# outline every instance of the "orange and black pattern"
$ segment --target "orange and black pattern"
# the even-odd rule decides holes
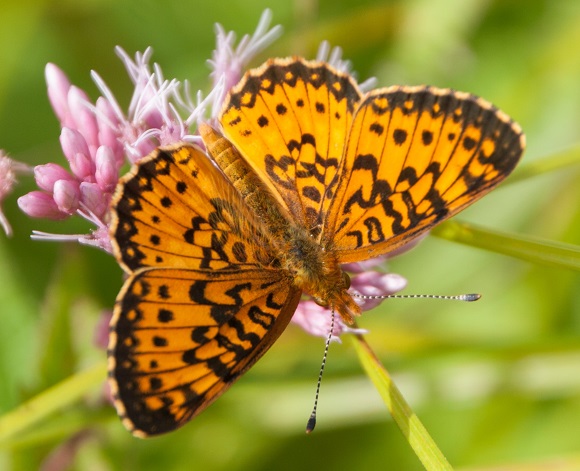
[[[289,321],[299,300],[300,292],[292,289],[287,281],[273,279],[270,273],[254,270],[240,272],[218,271],[213,277],[204,271],[185,269],[145,269],[136,273],[126,284],[121,294],[109,348],[115,353],[109,357],[109,368],[114,379],[112,393],[119,414],[125,426],[137,436],[155,435],[175,429],[203,410],[220,395],[248,368],[261,357],[271,343],[275,341]]]
[[[358,87],[351,76],[336,71],[323,63],[310,63],[297,59],[269,61],[260,68],[250,71],[246,76],[231,92],[225,103],[221,121],[225,135],[242,153],[255,171],[289,210],[297,222],[312,229],[314,233],[319,232],[338,183],[340,162],[355,108],[361,97]]]
[[[146,437],[178,428],[213,402],[274,343],[289,322],[303,293],[342,316],[347,323],[361,312],[348,291],[348,281],[339,264],[360,261],[388,253],[462,210],[499,184],[513,170],[526,144],[520,127],[505,114],[482,99],[465,93],[431,87],[389,87],[362,94],[352,77],[324,63],[294,58],[271,60],[251,71],[229,93],[219,118],[221,131],[202,124],[199,130],[212,160],[199,148],[185,144],[159,149],[135,166],[120,182],[113,200],[111,238],[117,259],[129,276],[116,301],[109,343],[109,378],[115,405],[124,424],[135,436]]]
[[[430,87],[393,87],[374,91],[368,94],[358,108],[349,134],[341,175],[340,189],[333,201],[324,230],[324,239],[338,251],[342,261],[353,261],[378,255],[394,249],[477,200],[502,180],[515,166],[523,152],[524,142],[521,130],[509,117],[480,98],[464,93]]]

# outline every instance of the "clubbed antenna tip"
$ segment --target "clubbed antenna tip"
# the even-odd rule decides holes
[[[316,425],[316,414],[314,410],[308,420],[306,428],[306,433],[309,434],[313,431]]]

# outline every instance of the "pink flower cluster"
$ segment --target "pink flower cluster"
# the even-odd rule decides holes
[[[107,235],[107,216],[110,199],[119,177],[119,170],[124,161],[123,149],[109,120],[103,118],[111,113],[111,107],[105,99],[97,100],[98,114],[88,107],[89,99],[85,92],[71,85],[64,73],[56,65],[48,64],[46,68],[46,75],[49,99],[62,127],[60,138],[61,147],[69,165],[69,170],[56,163],[35,166],[34,173],[36,182],[40,190],[31,192],[19,198],[18,203],[22,211],[32,217],[59,220],[77,214],[94,223],[98,229],[90,236],[78,236],[78,241],[94,244],[110,252],[110,246]]]
[[[101,94],[94,103],[84,91],[72,85],[63,71],[53,64],[47,64],[45,73],[50,103],[61,125],[60,143],[69,168],[56,163],[49,163],[34,167],[34,176],[38,189],[20,197],[17,202],[22,211],[32,217],[60,220],[77,215],[87,220],[95,226],[88,234],[50,234],[34,231],[32,238],[53,240],[76,241],[112,252],[109,236],[109,205],[123,165],[136,162],[157,147],[181,141],[202,143],[195,127],[201,121],[214,120],[228,89],[238,82],[251,59],[280,35],[281,26],[270,27],[271,13],[268,9],[263,15],[253,35],[244,35],[236,47],[234,33],[225,31],[220,25],[216,26],[217,46],[210,61],[213,90],[204,98],[199,91],[193,100],[187,83],[164,79],[161,69],[157,64],[150,65],[152,50],[148,49],[132,58],[120,48],[116,50],[134,86],[134,91],[128,110],[124,112],[110,89],[97,73],[92,72],[92,78]],[[368,271],[372,264],[349,264],[345,269],[354,274],[351,289],[365,311],[380,303],[379,297],[389,295],[403,288],[406,281],[398,275]],[[314,335],[328,336],[332,319],[329,311],[310,301],[303,301],[298,308],[293,321]],[[26,166],[16,163],[0,152],[0,203],[15,185],[15,173],[26,170]],[[340,48],[331,49],[326,42],[322,44],[317,58],[329,62],[341,70],[350,71],[349,63],[342,60]],[[353,332],[336,317],[332,334],[334,340],[343,332]],[[11,230],[8,222],[0,210],[0,223],[8,235]],[[371,82],[366,81],[361,87],[368,90]]]
[[[135,162],[160,145],[190,138],[187,134],[188,125],[184,123],[169,102],[177,96],[178,81],[164,81],[158,67],[154,73],[149,69],[150,48],[143,54],[136,54],[135,61],[119,48],[118,52],[136,88],[127,114],[123,113],[112,93],[99,76],[93,72],[93,78],[103,94],[93,105],[85,92],[72,85],[64,73],[54,63],[46,66],[46,78],[50,102],[61,124],[60,144],[68,162],[69,170],[56,163],[35,166],[34,175],[39,189],[19,198],[18,203],[21,209],[31,217],[59,220],[76,214],[93,223],[97,227],[91,233],[79,235],[57,235],[35,232],[33,237],[57,240],[77,240],[82,243],[97,246],[111,253],[108,231],[108,212],[110,201],[118,180],[120,167],[127,161]]]
[[[199,136],[193,133],[199,119],[213,119],[225,94],[225,87],[235,84],[241,77],[243,69],[254,56],[280,35],[281,26],[270,27],[271,13],[268,9],[263,15],[254,34],[242,37],[239,45],[235,48],[235,35],[217,26],[217,47],[210,62],[214,87],[205,100],[199,91],[194,101],[190,95],[188,84],[174,80],[165,80],[160,67],[156,64],[149,66],[153,49],[149,48],[143,53],[136,53],[134,60],[120,48],[116,49],[134,85],[133,96],[127,112],[123,112],[114,95],[101,77],[94,71],[91,76],[102,94],[93,104],[85,92],[71,84],[66,75],[55,64],[48,64],[45,72],[50,103],[61,124],[60,142],[69,170],[54,162],[33,168],[38,189],[19,198],[18,203],[21,210],[31,217],[58,220],[77,214],[97,226],[89,234],[59,235],[34,231],[34,239],[71,240],[99,247],[111,253],[111,246],[108,233],[108,207],[119,177],[119,169],[127,162],[134,163],[160,146],[182,141],[202,143]],[[4,178],[11,189],[13,182],[8,177]],[[206,110],[209,106],[213,112],[208,118]],[[188,117],[182,118],[180,111]]]
[[[23,174],[32,173],[32,169],[25,164],[15,161],[7,156],[1,148],[0,150],[0,225],[8,236],[12,236],[12,228],[8,220],[2,211],[1,204],[6,197],[11,193],[16,183],[16,174]]]

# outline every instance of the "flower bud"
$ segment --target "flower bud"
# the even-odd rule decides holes
[[[53,197],[56,204],[60,211],[69,214],[74,214],[79,207],[80,193],[78,184],[76,181],[64,180],[59,180],[55,182],[53,192]]]
[[[17,202],[20,209],[26,214],[31,217],[40,218],[46,218],[55,220],[59,220],[67,218],[68,214],[61,212],[58,207],[52,196],[44,192],[38,191],[33,191],[19,198]]]

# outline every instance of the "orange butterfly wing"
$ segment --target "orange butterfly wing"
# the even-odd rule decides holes
[[[355,107],[361,97],[355,81],[348,75],[334,70],[326,64],[294,58],[267,61],[263,66],[248,72],[226,99],[220,119],[224,134],[242,154],[279,202],[288,209],[297,224],[319,234],[334,192],[338,184],[338,168]]]
[[[265,353],[283,331],[290,320],[300,299],[301,292],[291,287],[287,279],[264,270],[224,271],[211,272],[187,269],[154,268],[139,270],[127,281],[120,294],[112,323],[110,342],[109,368],[111,390],[118,413],[127,429],[137,436],[143,437],[164,433],[180,427],[208,406]]]
[[[118,297],[112,321],[109,345],[109,377],[115,405],[126,427],[136,435],[142,437],[166,432],[179,427],[210,404],[232,384],[239,376],[265,353],[287,325],[300,299],[301,291],[291,286],[289,277],[276,267],[276,259],[260,223],[245,205],[240,195],[201,151],[193,146],[181,145],[159,150],[136,166],[120,183],[113,202],[112,239],[117,258],[130,275]]]
[[[356,111],[343,158],[338,186],[324,225],[322,244],[335,250],[341,263],[364,260],[390,252],[428,230],[436,224],[452,216],[484,195],[509,175],[521,157],[525,144],[521,128],[506,115],[484,100],[468,94],[430,87],[392,87],[372,91],[364,99]]]
[[[267,249],[269,245],[254,215],[245,205],[238,193],[202,151],[192,145],[178,145],[158,150],[143,160],[122,178],[113,200],[113,220],[111,226],[112,242],[115,253],[125,271],[130,272],[141,267],[182,267],[208,269],[220,269],[236,266],[254,266],[258,263],[269,264],[273,256]]]

